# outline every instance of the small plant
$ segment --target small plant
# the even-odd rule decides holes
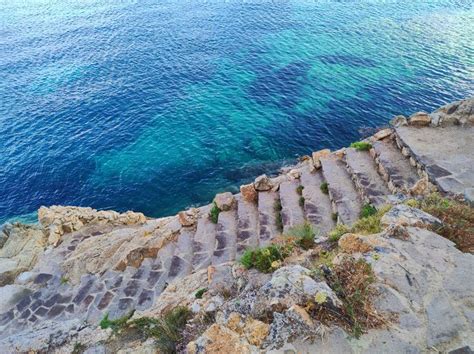
[[[209,216],[211,221],[215,224],[217,224],[218,220],[219,213],[222,211],[220,209],[215,202],[213,202],[213,205],[210,211]]]
[[[79,354],[83,353],[86,349],[86,346],[83,344],[79,342],[75,342],[73,349],[71,354]]]
[[[337,242],[340,238],[343,235],[349,232],[350,231],[348,227],[346,225],[342,224],[338,224],[334,229],[329,232],[328,237],[329,241],[333,242]]]
[[[69,282],[69,278],[63,276],[62,278],[61,276],[60,283],[62,285],[67,284]]]
[[[300,247],[305,250],[307,250],[313,247],[316,234],[313,227],[310,223],[306,222],[305,223],[295,226],[288,231],[286,236],[295,239],[295,243]]]
[[[354,148],[359,151],[369,151],[372,147],[372,145],[370,143],[362,141],[358,141],[360,142],[355,142],[350,145],[350,147]]]
[[[337,213],[332,213],[331,215],[331,219],[335,222],[337,222],[338,218],[338,213],[336,212]]]
[[[355,233],[368,234],[372,234],[381,232],[382,228],[380,224],[380,221],[383,215],[391,209],[391,205],[387,205],[382,207],[372,215],[365,217],[361,218],[355,222],[351,229],[351,231]]]
[[[283,230],[283,222],[281,213],[282,207],[280,199],[277,199],[275,202],[274,207],[275,217],[275,221],[277,228],[280,232]]]
[[[208,289],[206,288],[202,288],[197,291],[196,290],[195,297],[195,298],[199,299],[203,299],[202,298],[204,294],[205,293],[206,293]]]
[[[269,273],[276,269],[275,265],[276,265],[275,261],[280,262],[290,254],[291,250],[289,246],[272,245],[263,248],[249,249],[245,251],[240,260],[243,266],[248,269],[255,268],[264,273]]]
[[[111,320],[109,319],[109,315],[107,312],[99,324],[101,328],[102,329],[106,329],[111,328],[114,333],[118,332],[125,328],[128,321],[133,315],[135,311],[131,311],[129,314],[125,315],[122,317],[115,320]]]
[[[373,215],[377,213],[377,209],[372,205],[368,203],[363,205],[361,211],[360,216],[361,218],[365,218]]]
[[[322,184],[321,182],[320,189],[324,194],[328,194],[329,193],[328,184],[327,182],[323,182]]]
[[[333,266],[332,262],[336,255],[337,255],[337,251],[335,250],[330,251],[322,250],[319,254],[318,258],[314,261],[313,266],[318,267],[322,265],[326,266],[326,267],[330,268]]]
[[[305,199],[302,195],[301,197],[300,195],[299,202],[300,207],[301,207],[303,208],[305,204]]]
[[[296,191],[298,195],[302,196],[303,191],[304,187],[305,186],[299,185],[296,189]]]

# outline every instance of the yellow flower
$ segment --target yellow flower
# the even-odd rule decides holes
[[[325,303],[327,299],[327,294],[324,292],[318,292],[315,296],[315,302],[321,305]]]
[[[269,257],[271,254],[269,249],[264,249],[262,252],[263,255],[267,257]]]
[[[277,269],[275,268],[279,268],[281,264],[281,262],[279,261],[274,261],[271,263],[271,267]]]

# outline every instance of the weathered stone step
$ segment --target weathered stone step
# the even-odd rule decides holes
[[[172,259],[168,276],[168,281],[170,282],[176,278],[179,277],[185,276],[191,273],[193,268],[192,262],[193,258],[193,247],[194,231],[190,228],[185,228],[183,227],[180,231],[176,243],[174,255]]]
[[[373,159],[367,151],[358,151],[353,148],[348,148],[346,151],[346,162],[355,184],[362,196],[366,199],[365,201],[377,206],[385,204],[387,199],[384,196],[391,194],[386,183],[377,171],[377,166]]]
[[[301,178],[300,180],[303,187],[302,194],[305,200],[304,205],[305,218],[312,224],[317,234],[325,235],[336,225],[332,218],[332,214],[331,203],[328,195],[323,193],[321,190],[321,184],[325,181],[320,170],[319,170],[311,174],[309,166],[305,166],[302,170]]]
[[[241,194],[236,196],[237,202],[237,216],[238,220],[237,227],[237,256],[241,255],[245,250],[247,248],[252,248],[257,247],[259,243],[258,232],[258,211],[256,203],[245,201]]]
[[[192,262],[194,271],[208,267],[211,263],[216,241],[216,225],[209,218],[208,214],[211,209],[211,204],[202,208],[201,209],[200,216],[197,223],[197,227],[193,244],[193,258]]]
[[[277,192],[269,191],[259,192],[258,197],[259,228],[259,244],[262,246],[268,245],[272,239],[280,235],[282,230],[279,230],[277,223],[277,216],[280,212],[279,208],[280,204],[279,196]]]
[[[333,204],[333,211],[337,213],[337,220],[347,225],[350,225],[357,220],[360,216],[362,201],[344,164],[341,160],[334,155],[330,155],[329,157],[323,158],[321,160],[323,175],[328,184],[330,198]]]
[[[419,179],[416,169],[410,164],[409,159],[402,155],[401,151],[397,147],[392,138],[387,138],[385,139],[374,142],[371,152],[375,160],[378,164],[378,169],[383,178],[388,184],[388,186],[392,193],[402,192],[407,194],[409,190]]]
[[[236,256],[237,228],[237,214],[236,210],[231,210],[229,211],[222,211],[219,213],[216,231],[216,245],[212,259],[212,264],[216,265],[234,260]]]
[[[299,180],[293,180],[291,181],[287,181],[280,184],[280,199],[282,208],[281,213],[283,225],[283,232],[286,233],[293,227],[301,224],[305,221],[302,207],[300,204],[300,196],[297,191],[297,189],[300,185]]]

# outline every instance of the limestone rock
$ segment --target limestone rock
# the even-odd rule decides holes
[[[381,218],[381,225],[386,226],[393,224],[397,224],[405,226],[427,227],[432,225],[441,226],[442,222],[437,218],[419,209],[410,207],[404,204],[400,204],[395,206]]]
[[[255,346],[260,347],[267,336],[268,335],[270,326],[267,324],[258,320],[251,318],[247,318],[244,329],[244,333],[247,339],[250,344]]]
[[[388,129],[384,129],[380,130],[372,136],[372,141],[376,141],[381,140],[391,135],[392,133],[392,129],[386,128]]]
[[[251,203],[256,203],[258,198],[258,194],[254,186],[254,184],[246,184],[248,185],[244,185],[240,186],[240,191],[243,199],[248,202]]]
[[[109,223],[127,225],[141,224],[146,221],[146,217],[141,213],[137,213],[130,211],[121,214],[114,211],[98,211],[89,207],[57,206],[46,207],[42,206],[38,211],[38,218],[40,223],[48,232],[48,243],[55,246],[59,244],[63,234],[77,231],[86,225],[91,224],[104,224]]]
[[[431,193],[436,190],[436,187],[432,184],[429,181],[427,176],[425,176],[421,178],[409,189],[409,193],[414,196],[425,196]]]
[[[264,174],[256,178],[254,182],[254,187],[256,191],[267,191],[271,190],[274,186],[271,180]]]
[[[292,179],[299,179],[301,176],[301,171],[300,171],[296,169],[292,169],[288,172],[288,176]]]
[[[199,214],[199,209],[193,208],[192,208],[185,211],[183,211],[179,212],[178,216],[180,224],[185,227],[190,227],[196,224]]]
[[[430,114],[432,118],[432,125],[437,126],[463,125],[468,124],[474,124],[474,97],[467,99],[450,103],[438,109]]]
[[[409,125],[418,127],[422,127],[429,126],[431,122],[431,117],[425,112],[418,112],[409,117]]]
[[[396,115],[390,122],[390,124],[395,127],[405,126],[408,125],[408,122],[406,117],[402,115]]]
[[[402,240],[407,240],[409,239],[409,235],[408,231],[404,225],[399,224],[393,223],[395,224],[391,224],[384,230],[383,234],[385,237],[392,238],[396,238]]]
[[[331,151],[328,149],[324,149],[312,153],[313,163],[316,169],[317,169],[321,168],[321,164],[320,159],[326,157],[330,155]]]
[[[225,211],[232,210],[235,205],[235,198],[232,193],[228,192],[224,192],[226,193],[220,193],[215,196],[214,201],[214,202],[220,210]]]

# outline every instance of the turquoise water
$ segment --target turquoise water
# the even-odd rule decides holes
[[[64,204],[141,211],[150,216],[168,215],[188,206],[206,203],[219,191],[232,190],[263,172],[274,171],[287,161],[321,148],[339,148],[361,138],[361,129],[385,125],[392,115],[433,109],[447,102],[474,94],[474,13],[472,1],[163,1],[86,1],[0,0],[0,221],[21,215],[31,219],[40,205]]]

